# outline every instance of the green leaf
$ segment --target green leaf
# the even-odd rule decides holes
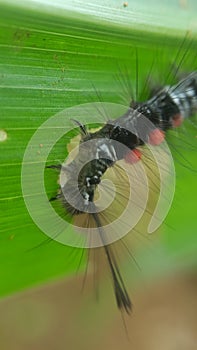
[[[161,76],[164,83],[170,65],[173,61],[183,42],[183,37],[179,29],[179,20],[174,27],[174,37],[170,31],[175,21],[158,21],[157,15],[136,17],[141,11],[140,6],[134,16],[131,6],[124,8],[122,2],[110,3],[106,7],[102,7],[97,0],[85,6],[84,2],[67,2],[67,8],[62,8],[62,1],[46,6],[46,1],[35,7],[33,1],[19,3],[0,4],[1,15],[0,34],[0,88],[1,110],[0,129],[6,132],[8,138],[0,143],[1,162],[0,166],[1,186],[0,241],[0,277],[1,283],[0,294],[4,295],[58,276],[73,273],[77,268],[81,260],[84,265],[83,250],[61,245],[56,242],[41,244],[47,238],[33,222],[24,203],[21,187],[21,169],[24,153],[28,143],[35,131],[49,118],[65,108],[92,101],[121,102],[122,85],[114,78],[117,73],[121,77],[126,73],[131,79],[133,87],[141,90],[154,62],[155,79]],[[169,237],[169,231],[166,229],[165,244],[170,251],[175,252],[180,248],[193,245],[195,232],[195,211],[196,193],[195,176],[189,172],[183,173],[178,169],[179,184],[182,188],[186,204],[183,208],[174,210],[169,219],[178,230],[174,232],[173,239]],[[186,38],[184,49],[180,52],[179,62],[184,56],[184,68],[190,71],[196,68],[196,43]],[[65,158],[65,139],[61,139],[50,156],[50,162]],[[55,192],[57,187],[55,172],[46,178],[46,186],[49,196]],[[42,145],[38,145],[36,151],[40,158],[48,140],[44,139]],[[196,159],[196,154],[183,150],[185,157]],[[160,30],[157,34],[158,27],[163,27],[164,36]],[[139,68],[138,76],[136,72],[136,61]],[[179,218],[184,215],[184,222]]]

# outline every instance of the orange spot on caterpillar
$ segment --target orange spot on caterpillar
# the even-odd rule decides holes
[[[158,145],[162,143],[165,138],[165,134],[162,130],[158,129],[154,129],[154,130],[150,132],[148,140],[149,144],[154,145]]]
[[[125,158],[124,158],[127,163],[133,164],[138,162],[141,158],[142,154],[140,150],[136,149],[132,150],[126,154]]]
[[[175,129],[175,127],[179,127],[182,123],[184,119],[181,114],[177,114],[173,116],[172,123],[172,125]]]

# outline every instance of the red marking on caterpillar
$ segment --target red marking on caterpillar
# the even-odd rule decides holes
[[[128,152],[124,158],[125,162],[128,163],[133,164],[138,162],[141,158],[142,154],[140,150],[136,149],[133,149],[135,150],[130,150],[132,151]]]
[[[175,128],[181,126],[181,123],[182,125],[184,119],[182,115],[181,114],[177,114],[173,116],[172,121],[172,126]]]
[[[152,145],[159,145],[163,142],[165,138],[165,134],[164,131],[163,131],[159,129],[154,129],[154,130],[150,132],[148,139],[148,143]]]

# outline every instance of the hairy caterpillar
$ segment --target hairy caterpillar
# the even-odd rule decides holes
[[[187,118],[193,115],[197,109],[197,72],[194,71],[175,85],[171,86],[166,86],[158,91],[148,100],[142,103],[135,102],[131,102],[130,107],[125,113],[115,120],[110,120],[96,132],[88,132],[86,126],[75,120],[81,131],[81,138],[78,153],[74,159],[68,164],[47,166],[50,168],[58,168],[61,172],[64,178],[58,194],[50,200],[60,199],[67,213],[75,217],[81,214],[88,214],[92,219],[97,229],[100,240],[105,252],[112,276],[117,305],[120,309],[124,309],[129,313],[132,306],[131,301],[125,286],[114,255],[105,238],[105,232],[99,215],[99,211],[95,201],[95,193],[106,171],[115,165],[118,161],[123,160],[131,166],[141,159],[141,154],[140,147],[148,143],[153,146],[157,146],[163,142],[167,130],[178,127]]]

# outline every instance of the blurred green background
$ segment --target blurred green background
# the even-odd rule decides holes
[[[5,130],[7,134],[7,140],[0,143],[1,210],[0,215],[0,295],[4,296],[29,286],[35,285],[58,276],[72,275],[76,270],[82,257],[81,268],[86,264],[81,250],[61,245],[55,242],[32,249],[47,238],[33,222],[26,209],[22,195],[20,179],[21,165],[25,149],[31,137],[39,126],[51,116],[67,107],[98,100],[121,103],[121,93],[130,101],[116,77],[128,75],[135,90],[137,79],[139,88],[143,93],[139,98],[146,99],[147,91],[143,89],[148,73],[152,75],[152,79],[163,84],[175,82],[173,74],[168,75],[173,63],[182,65],[180,70],[190,72],[196,68],[196,2],[183,1],[178,3],[165,1],[160,9],[153,0],[147,7],[146,2],[124,4],[120,1],[96,2],[88,3],[73,1],[41,2],[25,1],[9,3],[0,2],[1,21],[0,26],[0,94],[1,106],[0,129]],[[177,186],[173,205],[162,229],[162,234],[158,244],[158,255],[139,256],[145,273],[149,274],[156,269],[161,270],[175,261],[185,266],[196,264],[197,237],[196,232],[196,200],[197,196],[196,175],[196,128],[187,122],[178,133],[170,133],[168,138],[174,155],[177,175]],[[54,162],[65,159],[65,140],[61,139],[51,154],[49,161]],[[49,196],[55,193],[57,187],[56,183],[57,173],[52,173],[50,178],[46,178],[46,186]],[[42,156],[42,149],[49,141],[45,139],[42,146],[38,145],[37,154]],[[138,77],[136,73],[136,51],[138,56]]]

